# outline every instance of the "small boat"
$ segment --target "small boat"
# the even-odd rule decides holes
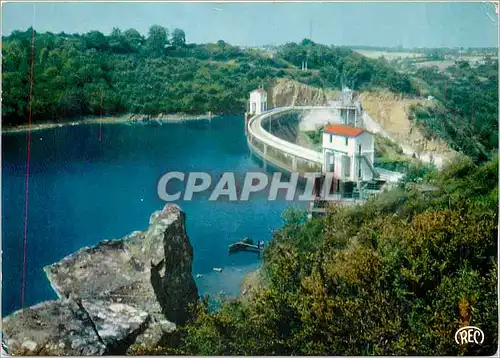
[[[246,251],[258,253],[261,253],[264,247],[264,243],[265,242],[261,241],[256,245],[254,244],[252,239],[245,237],[244,239],[240,241],[230,245],[229,246],[228,248],[230,253],[233,253],[241,251]]]
[[[222,268],[214,268],[213,270],[220,273],[221,271],[222,273]]]

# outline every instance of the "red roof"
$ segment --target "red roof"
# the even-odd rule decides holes
[[[265,91],[263,89],[259,88],[260,89],[256,89],[251,92],[254,92],[265,93]]]
[[[340,124],[329,124],[329,125],[325,127],[323,131],[330,134],[342,136],[355,137],[365,132],[362,128],[349,126]]]

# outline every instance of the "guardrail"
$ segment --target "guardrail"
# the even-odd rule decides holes
[[[333,110],[333,107],[325,106],[291,106],[275,108],[250,118],[248,122],[247,133],[247,141],[249,146],[252,151],[264,160],[269,162],[289,172],[322,172],[323,154],[320,152],[306,148],[279,138],[265,130],[261,122],[275,115],[298,109],[299,110],[311,110],[324,109]],[[404,176],[403,174],[376,167],[365,158],[371,169],[374,173],[374,176],[389,182],[397,182]]]
[[[303,107],[284,107],[271,110],[253,117],[248,122],[247,134],[248,136],[248,143],[252,151],[264,159],[281,168],[288,171],[307,172],[321,172],[323,158],[321,153],[287,141],[277,137],[265,130],[262,126],[262,121],[274,115],[297,109],[315,109],[319,107],[305,106]],[[331,107],[322,107],[326,109]]]

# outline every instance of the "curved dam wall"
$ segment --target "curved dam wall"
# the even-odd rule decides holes
[[[322,153],[316,150],[302,146],[299,142],[301,124],[305,118],[303,114],[311,110],[316,111],[316,109],[289,107],[275,109],[251,118],[248,123],[247,134],[248,145],[253,152],[264,160],[286,171],[303,173],[308,172],[321,172],[322,168]]]
[[[277,108],[249,119],[247,129],[247,142],[252,152],[266,161],[286,171],[303,173],[308,172],[322,172],[323,158],[321,148],[312,148],[302,143],[301,138],[304,130],[315,130],[327,123],[336,122],[341,123],[340,118],[337,114],[335,109],[330,107],[307,107],[291,107]],[[405,174],[379,168],[375,168],[382,180],[392,183],[397,183]]]
[[[315,131],[329,123],[342,123],[338,111],[334,108],[327,107],[310,109],[297,107],[289,107],[290,110],[263,118],[261,122],[262,128],[271,134],[279,138],[298,145],[314,150],[321,151],[320,147],[314,147],[309,141],[305,139],[305,132],[310,131]]]

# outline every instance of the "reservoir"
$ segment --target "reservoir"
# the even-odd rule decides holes
[[[166,205],[157,195],[157,182],[168,171],[190,172],[203,171],[217,175],[225,171],[243,174],[250,171],[263,171],[264,164],[250,153],[246,142],[243,117],[239,116],[214,117],[211,121],[190,121],[158,125],[102,124],[88,124],[33,131],[31,135],[31,168],[30,172],[25,301],[25,307],[56,297],[43,271],[43,267],[58,261],[85,246],[92,246],[105,239],[119,239],[135,230],[147,230],[150,214]],[[196,280],[200,294],[238,296],[240,289],[240,282],[248,272],[257,268],[260,263],[259,255],[248,253],[229,255],[228,245],[247,237],[268,242],[274,230],[282,225],[282,212],[291,205],[306,205],[283,200],[267,201],[267,196],[254,195],[247,201],[209,201],[203,196],[195,196],[192,201],[176,202],[186,213],[187,232],[194,249],[193,275],[201,274]],[[26,133],[2,134],[2,317],[20,308],[22,278],[25,200],[26,148]],[[224,269],[220,273],[213,271],[215,267]]]

